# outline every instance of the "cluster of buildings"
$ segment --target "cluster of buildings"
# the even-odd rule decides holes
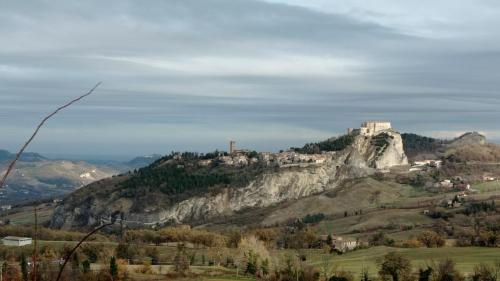
[[[244,166],[256,163],[260,163],[266,166],[290,167],[297,166],[305,166],[323,164],[332,152],[327,152],[320,154],[304,154],[291,150],[284,151],[277,153],[270,153],[268,152],[258,153],[243,149],[236,149],[236,143],[233,141],[229,141],[229,154],[221,154],[214,159],[203,159],[198,161],[198,165],[203,166],[209,166],[216,161],[224,165],[233,166]]]
[[[456,178],[442,180],[442,181],[435,183],[433,187],[435,188],[449,190],[466,191],[470,190],[471,187],[469,183],[464,179],[460,177],[454,177]]]
[[[329,153],[317,154],[304,154],[291,150],[278,153],[261,153],[261,161],[267,166],[291,167],[294,166],[305,166],[313,164],[323,164],[327,159]]]
[[[440,168],[442,165],[442,160],[423,160],[419,161],[414,161],[411,166],[409,170],[410,171],[422,171],[428,168]]]

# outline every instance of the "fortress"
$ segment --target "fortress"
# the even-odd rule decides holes
[[[349,128],[346,132],[350,135],[357,134],[365,136],[373,136],[385,131],[393,129],[392,128],[391,123],[386,121],[367,121],[362,123],[360,128],[358,129]]]

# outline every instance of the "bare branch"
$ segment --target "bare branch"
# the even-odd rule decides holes
[[[113,225],[115,222],[113,219],[112,222],[105,224],[102,225],[96,228],[90,232],[83,238],[79,241],[75,247],[67,254],[64,260],[64,262],[61,266],[59,270],[58,275],[56,281],[59,281],[62,275],[62,273],[67,263],[71,257],[73,253],[77,250],[84,241],[101,229],[103,229],[105,227]]]
[[[0,182],[0,188],[3,188],[4,185],[8,176],[14,167],[16,162],[18,161],[24,151],[27,147],[32,141],[38,133],[41,128],[45,123],[49,119],[58,113],[62,110],[68,107],[86,97],[93,93],[96,88],[102,83],[99,82],[90,90],[85,94],[73,100],[58,108],[50,114],[43,119],[36,128],[34,132],[31,136],[22,147],[16,155],[15,159],[10,163],[6,172],[3,176]]]

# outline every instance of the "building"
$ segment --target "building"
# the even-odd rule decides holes
[[[321,235],[320,238],[322,241],[326,242],[328,246],[330,246],[333,251],[340,252],[345,252],[353,250],[361,244],[358,241],[350,239],[344,239],[343,237],[337,236],[329,236],[332,238],[330,239],[329,240],[327,235]]]
[[[384,131],[392,129],[391,123],[386,121],[367,121],[363,123],[362,123],[360,128],[359,131],[360,134],[366,136],[373,136],[378,134]]]
[[[32,243],[32,238],[25,237],[7,236],[2,239],[3,244],[7,246],[22,246],[31,245]]]
[[[236,148],[236,142],[232,140],[230,140],[229,145],[229,153],[232,154],[235,152]]]
[[[353,250],[358,246],[358,242],[354,240],[345,240],[341,237],[334,237],[333,242],[333,249],[340,252],[345,252]]]
[[[12,208],[12,206],[10,205],[3,205],[0,207],[1,211],[11,210]]]
[[[413,165],[416,166],[427,166],[435,168],[437,168],[441,167],[442,163],[442,160],[423,160],[419,161],[414,161]]]
[[[202,159],[204,160],[199,160],[198,163],[200,166],[208,166],[212,164],[212,159]]]

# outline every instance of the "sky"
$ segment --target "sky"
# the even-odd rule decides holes
[[[370,0],[155,0],[147,1],[113,0],[109,1],[41,0],[26,1],[0,0],[0,149],[17,150],[43,116],[67,101],[84,93],[100,80],[103,84],[89,97],[50,120],[28,150],[51,156],[117,158],[184,150],[205,152],[217,149],[227,150],[227,142],[233,138],[240,148],[273,151],[342,134],[349,127],[358,127],[363,120],[389,120],[397,130],[450,139],[468,131],[479,131],[495,142],[500,142],[500,92],[500,3],[496,0],[459,1],[453,0],[430,1]]]

